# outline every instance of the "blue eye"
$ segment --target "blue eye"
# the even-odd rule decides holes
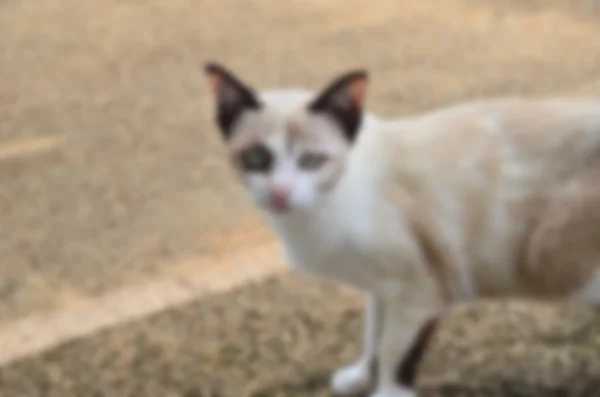
[[[300,156],[298,162],[300,168],[307,170],[316,170],[323,166],[327,162],[329,158],[327,154],[323,153],[315,152],[306,152]]]
[[[264,145],[257,145],[259,146],[254,146],[243,151],[239,154],[238,161],[241,167],[248,172],[258,172],[265,173],[269,172],[272,167],[274,160],[272,153]]]

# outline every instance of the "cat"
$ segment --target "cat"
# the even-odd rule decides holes
[[[362,68],[341,74],[318,92],[288,88],[258,92],[219,63],[209,62],[204,67],[214,99],[217,126],[235,172],[282,242],[286,258],[295,269],[365,291],[365,322],[363,354],[356,362],[340,369],[330,378],[333,393],[343,395],[367,393],[372,397],[414,396],[415,387],[396,381],[397,361],[407,353],[422,324],[444,311],[452,303],[486,297],[524,297],[571,300],[594,305],[600,301],[600,101],[584,99],[507,97],[467,101],[420,114],[393,118],[379,117],[365,110],[370,74]]]

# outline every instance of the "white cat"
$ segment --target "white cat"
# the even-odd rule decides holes
[[[397,382],[397,366],[424,321],[440,313],[449,303],[481,297],[507,296],[573,300],[597,305],[600,298],[600,101],[584,100],[510,98],[472,102],[417,116],[387,120],[367,114],[363,109],[369,80],[365,71],[354,71],[341,76],[319,93],[300,90],[280,90],[258,93],[220,65],[212,63],[205,67],[216,100],[217,122],[235,170],[283,242],[289,260],[296,269],[355,287],[368,293],[364,353],[356,363],[334,373],[331,386],[339,395],[372,392],[371,396],[388,397],[412,395],[413,389]]]

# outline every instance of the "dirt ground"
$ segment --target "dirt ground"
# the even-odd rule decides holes
[[[218,137],[212,123],[212,109],[200,66],[207,60],[219,60],[259,87],[290,85],[319,88],[337,73],[358,66],[369,68],[373,77],[368,106],[384,115],[401,115],[481,95],[595,93],[600,84],[600,28],[597,9],[588,1],[517,0],[355,1],[323,1],[147,0],[143,1],[9,0],[0,6],[0,321],[68,303],[84,295],[100,293],[116,286],[166,272],[182,261],[215,251],[215,241],[223,249],[235,249],[237,242],[227,244],[232,233],[248,245],[257,238],[270,237],[260,218],[225,166]]]
[[[338,73],[357,66],[369,68],[372,78],[368,107],[384,116],[408,114],[463,100],[495,95],[600,95],[600,5],[594,0],[421,0],[342,1],[140,0],[85,1],[69,0],[5,0],[0,7],[0,324],[31,313],[54,308],[134,282],[166,275],[194,258],[249,245],[272,237],[227,168],[218,136],[212,124],[212,108],[200,68],[207,59],[223,62],[258,87],[300,86],[318,89]],[[103,363],[80,376],[99,377]],[[114,355],[131,358],[135,351],[114,349]],[[190,339],[176,343],[203,348]],[[176,349],[168,359],[163,365],[176,362]],[[29,385],[39,391],[46,381]],[[143,377],[162,370],[156,366]],[[202,321],[215,321],[209,312]],[[169,332],[179,330],[174,321]],[[213,332],[224,332],[226,324]]]

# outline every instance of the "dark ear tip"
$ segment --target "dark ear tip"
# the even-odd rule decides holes
[[[368,70],[364,69],[360,69],[356,71],[358,77],[365,79],[369,79],[370,75]]]
[[[217,63],[212,61],[209,61],[205,63],[203,68],[206,74],[224,74],[226,73],[226,69],[221,65]]]
[[[368,70],[364,69],[358,69],[348,73],[346,76],[347,81],[360,80],[369,80],[370,75],[369,74]]]

